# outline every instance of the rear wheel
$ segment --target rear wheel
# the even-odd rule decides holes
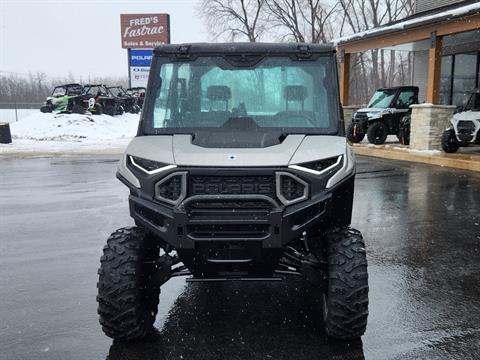
[[[388,130],[387,126],[383,123],[377,121],[369,126],[367,131],[367,135],[368,141],[372,144],[379,145],[384,143],[388,135]]]
[[[84,107],[78,104],[74,104],[72,108],[72,113],[81,114],[85,114],[86,111]]]
[[[92,112],[96,115],[102,115],[103,113],[103,108],[101,104],[95,104],[93,109],[95,110]]]
[[[152,243],[149,237],[141,227],[129,227],[117,230],[110,236],[104,249],[99,271],[98,292],[97,300],[100,323],[105,334],[113,339],[124,340],[131,340],[141,338],[152,332],[159,301],[160,288],[148,286],[155,268],[153,261],[158,259],[159,248]]]
[[[460,144],[456,136],[454,129],[449,129],[445,130],[442,136],[441,142],[442,148],[446,153],[452,153],[456,152],[459,148]]]
[[[42,106],[40,109],[41,112],[44,113],[51,113],[52,111],[52,110],[50,106]]]
[[[115,115],[115,107],[111,105],[106,105],[104,109],[104,113],[108,115],[113,116]]]
[[[366,330],[368,314],[368,290],[369,292],[365,245],[361,233],[348,227],[333,229],[327,236],[328,246],[327,260],[328,264],[327,279],[327,287],[324,297],[324,309],[323,313],[325,330],[328,336],[339,339],[352,339],[362,336]]]
[[[351,123],[348,128],[347,131],[347,139],[352,142],[355,143],[359,143],[363,140],[365,136],[365,132],[361,128],[359,124],[355,123]]]

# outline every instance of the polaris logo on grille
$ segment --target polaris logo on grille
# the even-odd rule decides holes
[[[233,161],[237,159],[236,155],[235,154],[231,154],[229,155],[228,156],[228,160]]]
[[[257,194],[270,195],[272,192],[272,188],[270,184],[242,183],[229,184],[227,183],[212,183],[208,184],[200,183],[194,183],[192,189],[194,194]]]

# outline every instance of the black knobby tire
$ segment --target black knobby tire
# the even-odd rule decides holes
[[[117,230],[107,239],[107,244],[104,248],[99,271],[98,292],[98,312],[103,331],[108,336],[117,340],[132,340],[142,338],[152,331],[158,307],[160,288],[148,288],[148,282],[154,268],[151,264],[144,263],[158,258],[159,251],[157,247],[150,245],[148,237],[143,229],[138,227],[130,227]]]
[[[104,113],[111,116],[115,116],[116,111],[114,106],[110,105],[106,105],[104,109]]]
[[[367,136],[369,143],[377,145],[380,145],[384,143],[388,135],[388,129],[386,125],[384,123],[380,122],[375,122],[369,126],[367,132]]]
[[[103,113],[103,108],[101,104],[95,104],[94,107],[94,111],[95,109],[94,114],[97,115],[102,115]]]
[[[74,104],[72,108],[72,113],[81,114],[85,114],[86,110],[84,107],[78,104]]]
[[[409,129],[400,128],[398,135],[399,141],[402,145],[409,145],[410,143],[410,133]]]
[[[368,284],[367,263],[365,247],[361,232],[350,228],[346,227],[332,230],[328,235],[328,269],[327,288],[324,298],[324,322],[325,330],[328,336],[339,339],[353,339],[362,336],[366,330],[368,314]]]
[[[455,133],[454,129],[446,129],[442,135],[441,143],[442,147],[442,149],[447,153],[454,153],[459,149],[460,145],[460,144],[455,134]]]
[[[40,109],[41,112],[44,113],[51,113],[52,111],[52,110],[50,106],[42,106]]]
[[[351,123],[348,128],[347,131],[347,139],[352,142],[355,143],[359,143],[363,140],[365,136],[365,132],[361,129],[361,126],[357,124]]]

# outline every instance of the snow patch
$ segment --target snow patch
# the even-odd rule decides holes
[[[124,114],[120,116],[67,114],[42,113],[38,112],[10,125],[13,142],[9,144],[0,144],[0,153],[28,152],[70,152],[117,148],[122,150],[136,134],[139,118],[139,114]]]

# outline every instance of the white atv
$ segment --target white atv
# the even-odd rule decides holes
[[[480,90],[478,89],[471,94],[470,98],[464,107],[460,111],[455,114],[451,120],[451,126],[445,130],[442,136],[442,147],[445,152],[450,153],[456,152],[460,146],[466,146],[473,143],[480,144]]]

